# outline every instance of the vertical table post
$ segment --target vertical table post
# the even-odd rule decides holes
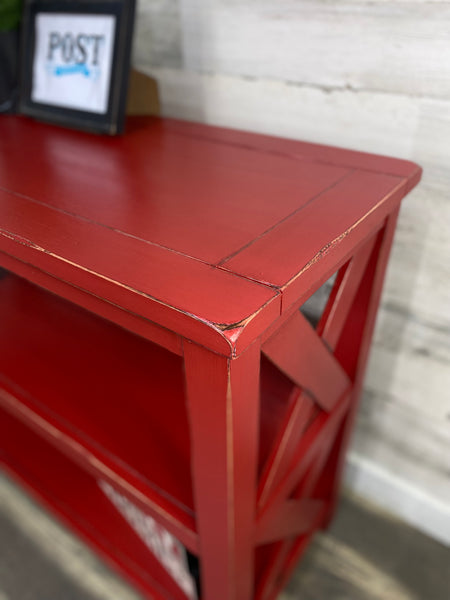
[[[249,600],[253,597],[254,575],[254,541],[259,425],[259,387],[260,345],[256,342],[240,356],[234,359],[215,354],[193,343],[185,342],[184,347],[188,408],[191,430],[192,472],[196,520],[200,543],[202,600]]]
[[[378,238],[367,269],[354,303],[355,310],[350,314],[347,326],[349,331],[342,334],[342,345],[335,350],[342,364],[346,364],[353,381],[352,401],[349,412],[335,442],[333,451],[324,473],[330,499],[330,504],[326,524],[327,526],[333,518],[338,500],[338,495],[346,454],[353,429],[363,385],[364,376],[367,365],[371,343],[377,316],[389,257],[392,245],[399,212],[399,206],[387,217],[384,227],[378,234]]]

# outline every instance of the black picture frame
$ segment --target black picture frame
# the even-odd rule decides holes
[[[134,24],[135,0],[25,0],[23,10],[22,47],[21,54],[21,76],[19,106],[19,112],[37,119],[69,127],[113,135],[123,132],[130,65],[132,38]],[[63,14],[68,17],[89,15],[94,16],[113,16],[115,25],[113,39],[112,59],[109,86],[105,98],[105,105],[101,112],[83,108],[73,108],[63,104],[59,105],[53,101],[49,102],[33,100],[33,88],[35,75],[36,29],[36,16],[49,13],[54,16]]]

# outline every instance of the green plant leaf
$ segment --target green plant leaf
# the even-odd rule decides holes
[[[7,31],[15,29],[19,24],[21,19],[22,13],[22,0],[0,0],[0,31]]]

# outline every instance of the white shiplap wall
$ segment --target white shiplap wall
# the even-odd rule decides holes
[[[450,2],[423,0],[315,0],[139,0],[133,63],[158,79],[164,115],[392,155],[417,161],[426,169],[422,183],[404,202],[383,298],[358,426],[349,458],[347,481],[357,490],[450,545]]]

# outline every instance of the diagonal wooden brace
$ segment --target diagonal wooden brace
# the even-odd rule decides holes
[[[296,311],[293,315],[263,346],[262,351],[273,363],[297,385],[312,395],[322,409],[331,411],[342,394],[348,387],[350,383],[348,376],[330,352],[306,319],[300,312]]]
[[[326,503],[322,500],[304,498],[299,500],[291,499],[287,500],[278,512],[276,518],[271,521],[268,527],[264,527],[258,526],[256,532],[256,544],[266,544],[278,540],[288,538],[293,538],[307,533],[317,528],[326,509]]]
[[[344,392],[333,410],[330,414],[323,412],[317,417],[302,437],[294,455],[291,467],[283,479],[271,495],[258,517],[258,526],[265,528],[276,516],[283,503],[292,493],[313,462],[317,455],[328,449],[328,441],[332,439],[334,433],[338,428],[348,411],[351,397],[350,388]]]
[[[269,497],[272,491],[279,483],[288,470],[291,465],[293,456],[302,434],[317,410],[313,401],[304,393],[297,389],[295,399],[286,416],[275,441],[271,454],[268,459],[260,479],[258,491],[258,507],[261,509]]]
[[[374,235],[350,260],[341,270],[342,274],[338,277],[324,312],[319,322],[317,329],[318,334],[332,351],[334,350],[338,341],[347,318],[359,286],[362,279],[375,243],[376,235]]]

